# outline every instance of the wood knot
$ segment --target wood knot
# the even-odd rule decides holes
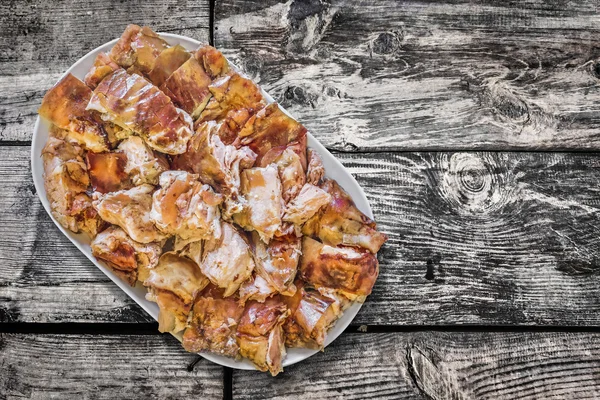
[[[442,176],[438,183],[439,194],[451,207],[461,213],[472,215],[485,215],[496,211],[504,207],[511,200],[512,184],[508,173],[500,170],[503,166],[489,155],[485,154],[465,153],[455,153],[448,158],[445,154],[441,160]]]
[[[592,71],[592,75],[597,78],[600,79],[600,62],[595,62],[597,63],[593,63],[591,67]]]
[[[382,55],[386,55],[391,54],[398,50],[402,41],[402,34],[397,32],[382,32],[372,41],[371,48],[374,53]]]
[[[294,104],[305,106],[309,106],[315,109],[318,98],[318,95],[314,94],[303,88],[299,86],[289,86],[286,90],[284,94],[284,99],[281,104],[285,107],[289,107]]]

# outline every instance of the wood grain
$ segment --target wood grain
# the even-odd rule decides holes
[[[396,325],[499,324],[552,325],[599,325],[600,220],[598,211],[600,204],[600,153],[524,153],[440,152],[436,153],[378,153],[336,154],[365,189],[380,228],[391,237],[379,254],[381,272],[372,294],[355,320],[356,324]],[[0,147],[0,261],[0,320],[20,322],[150,322],[150,318],[73,247],[53,225],[38,201],[30,177],[28,147]],[[84,289],[87,296],[78,295]]]
[[[142,336],[70,335],[40,335],[0,334],[0,399],[115,399],[126,398],[171,399],[188,398],[221,399],[223,395],[223,367],[202,360],[190,372],[187,367],[198,356],[184,352],[177,341],[169,335]]]
[[[386,1],[368,2],[358,0],[262,1],[216,0],[214,41],[216,46],[243,68],[305,125],[326,147],[345,150],[547,149],[597,149],[600,144],[600,45],[597,39],[600,34],[600,10],[596,1],[558,2],[531,0],[522,2],[472,1]]]
[[[150,26],[156,31],[180,34],[202,41],[209,41],[209,1],[179,0],[167,0],[127,1],[111,0],[99,2],[82,2],[77,0],[32,2],[23,0],[7,0],[0,2],[0,141],[21,141],[30,140],[37,110],[44,94],[74,62],[95,48],[120,36],[127,24],[133,23]]]
[[[285,372],[274,379],[254,372],[233,370],[233,399],[303,399],[307,398],[334,399],[592,399],[600,397],[600,333],[468,333],[421,332],[415,333],[344,334],[323,352],[303,362],[286,368]]]

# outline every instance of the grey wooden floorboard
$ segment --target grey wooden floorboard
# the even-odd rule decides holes
[[[367,2],[358,0],[270,1],[216,0],[214,41],[217,46],[256,79],[297,117],[328,147],[347,150],[398,149],[420,150],[431,149],[597,149],[600,144],[600,45],[597,38],[600,34],[600,13],[596,1],[554,2],[531,0],[521,2],[473,1],[400,1],[390,0]]]
[[[142,0],[126,1],[112,0],[97,2],[70,0],[47,0],[43,1],[3,0],[0,4],[0,141],[23,141],[30,140],[37,110],[44,94],[74,62],[95,48],[120,36],[127,24],[148,25],[157,31],[181,34],[202,41],[209,41],[209,0]]]
[[[435,332],[404,333],[344,334],[323,352],[288,368],[274,379],[256,372],[234,370],[233,375],[233,399],[241,399],[369,399],[594,399],[600,397],[600,333],[585,333]]]
[[[56,335],[0,334],[0,399],[173,399],[188,398],[223,399],[223,367],[202,360],[190,372],[187,367],[198,356],[184,352],[178,341],[169,335],[128,336],[124,335]]]
[[[600,291],[599,270],[600,248],[599,243],[600,155],[595,153],[542,153],[423,152],[419,153],[341,153],[337,155],[365,189],[380,228],[391,237],[380,253],[380,276],[373,292],[356,319],[356,324],[396,325],[501,324],[552,325],[599,325]],[[53,225],[34,193],[29,170],[29,147],[0,147],[0,259],[2,263],[0,270],[0,320],[19,322],[121,322],[151,321],[146,315],[67,241]],[[87,296],[77,296],[84,289]]]

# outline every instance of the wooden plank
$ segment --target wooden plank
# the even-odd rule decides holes
[[[411,333],[345,334],[320,353],[298,364],[288,367],[275,379],[256,372],[233,370],[233,399],[303,399],[307,398],[334,399],[593,399],[600,397],[600,333],[502,333],[420,332]]]
[[[600,153],[524,153],[441,152],[437,153],[388,153],[336,154],[365,189],[380,227],[391,239],[380,252],[381,272],[372,294],[355,320],[357,324],[393,325],[498,324],[555,325],[600,325],[600,283],[597,278],[600,256],[600,222],[598,210],[600,205]],[[0,319],[25,322],[96,321],[126,322],[151,320],[110,282],[66,240],[52,224],[34,193],[29,170],[29,147],[0,147],[0,259],[3,265],[0,269]],[[87,296],[76,296],[83,289]]]
[[[203,41],[209,41],[209,0],[194,1],[158,0],[127,2],[112,0],[97,2],[81,2],[76,0],[33,2],[21,0],[8,0],[0,2],[0,113],[0,141],[11,140],[30,140],[37,109],[45,92],[53,85],[67,68],[88,52],[101,45],[120,36],[126,25],[132,23],[151,26],[154,30],[184,35]]]
[[[510,149],[597,149],[600,144],[600,44],[596,38],[600,35],[600,11],[596,1],[556,2],[529,0],[524,2],[420,1],[386,1],[367,2],[359,0],[321,1],[258,1],[216,0],[214,41],[216,45],[243,68],[308,127],[329,148],[348,150],[399,149],[405,150]]]
[[[168,335],[133,336],[109,335],[44,335],[0,334],[0,399],[26,398],[31,399],[47,399],[51,398],[70,399],[166,398],[192,398],[221,399],[223,395],[223,367],[201,360],[190,372],[187,367],[197,356],[184,351],[176,340]]]

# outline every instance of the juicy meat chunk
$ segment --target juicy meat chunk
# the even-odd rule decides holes
[[[285,335],[285,344],[289,347],[304,347],[316,349],[322,349],[325,343],[327,332],[342,315],[344,310],[350,305],[350,301],[343,297],[321,293],[304,285],[303,281],[297,281],[296,285],[298,289],[293,297],[282,297],[290,311],[290,315],[284,323],[283,328]]]
[[[283,371],[282,362],[286,354],[282,325],[289,314],[287,307],[278,297],[268,299],[262,303],[253,301],[247,302],[244,312],[237,329],[237,339],[241,356],[247,358],[254,363],[257,368],[262,371],[268,371],[274,376]]]
[[[85,84],[92,89],[95,89],[102,80],[108,75],[114,71],[121,68],[121,67],[110,58],[108,54],[101,52],[97,56],[92,67],[89,72],[85,75],[84,80]]]
[[[162,52],[169,47],[167,43],[148,27],[141,27],[132,24],[127,26],[121,37],[111,50],[109,55],[117,64],[124,68],[135,67],[133,68],[147,75],[153,69],[155,61]]]
[[[240,231],[234,226],[226,222],[221,222],[221,237],[217,239],[209,240],[205,242],[200,267],[203,273],[210,279],[212,283],[224,290],[223,296],[228,297],[235,293],[243,282],[247,280],[251,275],[255,265],[250,249],[246,239]]]
[[[264,302],[269,297],[277,293],[277,290],[273,287],[260,275],[259,275],[254,272],[251,277],[240,286],[238,294],[240,304],[244,304],[251,299],[259,302]]]
[[[189,143],[187,152],[173,158],[172,168],[185,170],[198,174],[200,180],[225,196],[224,217],[229,218],[233,214],[241,211],[243,202],[239,192],[240,188],[240,174],[242,170],[252,167],[256,156],[249,148],[243,147],[239,149],[230,145],[224,145],[217,133],[220,124],[210,121],[200,125]]]
[[[271,149],[266,156],[262,158],[260,166],[264,167],[272,163],[277,166],[282,186],[282,196],[286,204],[297,196],[306,182],[305,168],[303,167],[301,158],[295,150],[293,145],[290,147],[279,147]]]
[[[172,252],[167,252],[161,256],[157,266],[149,270],[149,275],[143,284],[149,288],[149,292],[146,297],[149,301],[155,301],[158,305],[160,310],[158,319],[160,332],[181,332],[185,328],[195,297],[208,285],[209,281],[200,271],[197,264]]]
[[[284,295],[289,296],[294,294],[296,289],[293,284],[296,274],[301,252],[301,240],[293,234],[282,237],[275,238],[266,245],[259,237],[257,233],[252,234],[256,266],[256,273],[266,281],[270,287],[272,287],[278,292]]]
[[[126,163],[124,167],[124,171],[134,185],[138,186],[146,183],[154,185],[158,184],[158,178],[161,173],[168,170],[169,166],[167,160],[163,155],[155,153],[139,136],[132,136],[119,143],[118,150],[126,156]]]
[[[112,192],[131,187],[128,175],[125,170],[127,162],[127,155],[120,153],[97,153],[87,152],[86,157],[87,165],[89,172],[93,190],[102,193]]]
[[[250,118],[239,133],[239,137],[235,144],[240,145],[245,145],[249,147],[257,154],[257,163],[261,162],[262,158],[267,156],[268,152],[274,149],[296,144],[299,146],[297,153],[300,157],[300,161],[305,171],[306,167],[306,128],[301,124],[285,114],[275,102],[265,107]]]
[[[248,79],[243,77],[236,73],[234,73],[215,80],[209,87],[212,97],[200,115],[200,121],[221,120],[227,116],[231,111],[245,109],[252,114],[264,106],[265,102],[258,86]]]
[[[153,68],[148,74],[148,78],[155,86],[159,87],[179,68],[191,57],[191,54],[180,45],[174,46],[164,50],[158,55],[154,62]]]
[[[199,182],[196,175],[181,171],[166,171],[160,175],[159,182],[161,188],[154,193],[150,218],[162,232],[171,235],[176,235],[185,240],[198,240],[221,237],[218,206],[222,200],[221,196],[215,193],[210,187]]]
[[[320,187],[331,195],[331,199],[329,203],[303,225],[302,233],[309,236],[318,238],[324,243],[333,246],[339,245],[361,247],[368,249],[375,254],[387,239],[386,235],[377,231],[375,222],[358,210],[349,195],[333,180],[326,180]]]
[[[234,221],[239,225],[246,230],[253,230],[257,231],[263,241],[267,242],[271,239],[281,226],[281,218],[283,206],[282,189],[277,168],[273,164],[263,168],[255,168],[247,169],[242,172],[240,188],[245,200],[244,209],[239,213],[234,215]]]
[[[111,226],[98,234],[91,244],[92,254],[97,258],[102,260],[122,279],[134,286],[137,280],[144,280],[149,270],[155,267],[162,251],[160,243],[152,243],[144,244],[136,242],[132,239],[120,228],[115,226]]]
[[[42,159],[44,167],[44,184],[52,215],[63,227],[76,233],[85,232],[93,238],[104,224],[92,206],[92,200],[86,193],[90,182],[85,162],[83,158],[83,149],[76,144],[51,136],[42,151]]]
[[[293,198],[291,202],[286,205],[283,217],[283,221],[293,223],[300,226],[312,217],[323,207],[330,203],[331,199],[331,195],[322,189],[307,182],[302,188],[297,196]]]
[[[229,72],[229,65],[222,53],[215,48],[209,45],[206,45],[199,48],[194,54],[194,56],[206,72],[213,80],[226,74]]]
[[[363,301],[371,292],[378,275],[378,261],[374,254],[365,249],[349,247],[334,247],[324,244],[305,236],[302,240],[302,256],[300,260],[300,275],[303,280],[317,287],[324,287],[337,290],[350,299]]]
[[[325,174],[325,170],[320,156],[315,150],[308,148],[307,151],[308,162],[307,173],[307,182],[313,185],[318,186],[322,183]]]
[[[152,193],[154,189],[151,185],[144,184],[128,190],[123,190],[105,194],[95,193],[93,205],[102,219],[112,224],[120,226],[133,240],[142,243],[159,242],[166,238],[164,234],[160,232],[153,222],[150,217],[150,213],[152,206]]]
[[[88,150],[96,152],[108,151],[109,145],[107,132],[98,112],[86,110],[89,101],[92,97],[92,90],[81,81],[69,73],[45,94],[38,112],[42,116],[58,127],[67,131],[69,140],[75,141]]]
[[[195,300],[189,322],[183,336],[183,346],[187,351],[194,352],[209,351],[217,354],[235,358],[239,356],[239,348],[236,339],[236,333],[237,325],[244,311],[243,307],[239,306],[236,300],[232,297],[224,297],[222,291],[213,286],[208,286]]]
[[[171,74],[161,87],[161,88],[172,100],[176,105],[191,115],[192,119],[197,119],[206,106],[211,96],[209,89],[212,79],[204,70],[198,61],[192,57],[187,60],[184,64]]]
[[[96,88],[88,104],[87,109],[99,111],[104,118],[123,128],[131,131],[144,138],[148,145],[154,149],[169,154],[180,154],[185,152],[188,142],[192,135],[192,128],[193,122],[188,114],[176,108],[170,99],[156,87],[137,74],[130,75],[121,68],[107,76]]]

